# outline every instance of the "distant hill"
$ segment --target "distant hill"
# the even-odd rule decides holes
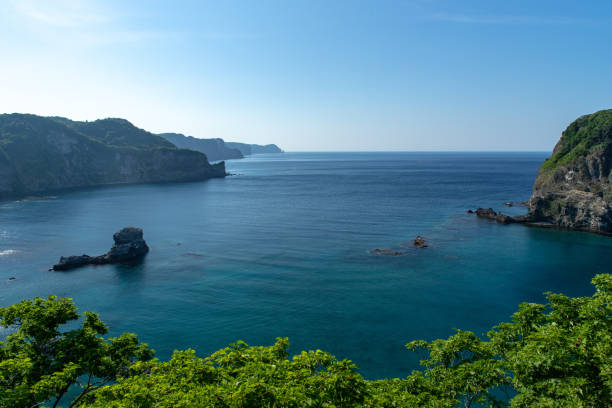
[[[263,145],[253,144],[249,144],[234,142],[225,142],[226,146],[236,149],[240,150],[242,154],[246,156],[252,154],[275,153],[281,153],[283,152],[277,145],[273,144]]]
[[[202,139],[175,133],[164,133],[158,135],[163,138],[164,138],[178,147],[194,150],[204,153],[210,161],[217,161],[231,159],[239,159],[244,157],[239,149],[231,148],[220,138],[210,139]]]
[[[90,122],[73,121],[65,118],[57,117],[50,118],[58,121],[79,132],[94,138],[110,146],[127,146],[139,148],[146,148],[163,147],[172,148],[176,146],[162,137],[136,127],[127,120],[119,118],[113,118],[101,119]]]
[[[44,117],[27,114],[0,114],[0,198],[44,193],[61,189],[121,183],[141,183],[202,180],[214,177],[225,177],[225,164],[211,165],[204,154],[195,151],[177,148],[165,139],[136,127],[125,119],[104,119],[91,122],[79,122],[57,117]]]
[[[210,161],[215,161],[233,159],[238,159],[248,155],[264,153],[282,153],[282,150],[277,146],[273,144],[265,145],[249,144],[233,142],[224,142],[224,140],[219,138],[209,139],[203,139],[176,133],[164,133],[159,135],[180,148],[185,148],[199,151],[205,154]]]

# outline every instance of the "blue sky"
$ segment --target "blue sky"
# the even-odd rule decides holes
[[[436,1],[432,0],[380,1],[266,1],[57,1],[7,0],[0,3],[0,112],[25,112],[91,120],[102,117],[124,117],[140,127],[156,132],[176,131],[199,137],[221,137],[230,141],[277,144],[289,151],[304,150],[551,150],[565,126],[579,115],[612,107],[612,1]]]

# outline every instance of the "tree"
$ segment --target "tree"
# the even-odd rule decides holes
[[[242,407],[246,408],[275,407],[361,407],[365,396],[366,382],[356,371],[356,366],[345,360],[340,361],[329,354],[319,350],[302,353],[288,360],[289,341],[285,338],[280,338],[270,347],[250,346],[243,342],[238,342],[205,358],[197,358],[193,350],[176,351],[169,362],[160,363],[156,361],[133,364],[130,377],[120,379],[118,384],[105,387],[87,398],[86,406],[90,408],[165,407],[181,408],[204,407]]]
[[[612,406],[612,275],[597,275],[593,280],[597,292],[591,297],[573,298],[557,294],[547,294],[547,304],[523,303],[510,322],[497,325],[484,339],[469,331],[460,331],[446,339],[429,342],[418,340],[407,344],[408,349],[425,351],[428,355],[421,362],[424,370],[412,372],[407,378],[369,381],[363,379],[352,362],[338,359],[320,350],[303,352],[289,359],[288,339],[280,338],[271,346],[250,346],[240,341],[205,358],[197,357],[194,350],[176,351],[168,362],[150,360],[152,352],[131,333],[105,341],[101,336],[107,329],[94,313],[85,313],[81,327],[61,333],[59,327],[79,317],[71,300],[54,298],[26,301],[0,310],[0,324],[16,329],[0,345],[0,404],[9,407],[33,407],[50,400],[56,407],[69,387],[80,387],[80,392],[70,405],[85,408],[148,408],[161,407],[184,408],[200,407],[227,408],[283,407],[352,408],[473,408],[477,406],[527,408],[595,408]]]
[[[106,340],[100,336],[107,333],[107,328],[95,313],[87,312],[81,317],[71,299],[52,296],[47,299],[38,298],[27,300],[5,308],[0,308],[0,325],[13,331],[0,344],[0,405],[7,407],[37,407],[48,401],[52,407],[57,407],[62,399],[72,387],[77,389],[77,395],[68,407],[76,406],[84,396],[128,373],[129,366],[136,361],[144,361],[150,359],[154,353],[144,344],[140,343],[136,335],[129,333]],[[71,330],[62,331],[63,325],[76,326],[79,319],[81,324]]]
[[[511,401],[512,407],[612,407],[612,274],[603,274],[595,277],[593,281],[597,291],[592,297],[572,298],[558,294],[547,294],[548,305],[526,303],[522,304],[510,323],[502,323],[489,333],[492,345],[507,370],[512,373],[512,381],[517,394]]]

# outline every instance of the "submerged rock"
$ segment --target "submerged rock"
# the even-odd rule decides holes
[[[406,254],[405,253],[405,251],[401,251],[385,249],[376,248],[370,252],[371,254],[378,255],[397,256]]]
[[[420,248],[427,248],[428,246],[423,236],[417,235],[413,243],[414,246]]]
[[[143,233],[142,229],[133,227],[127,227],[117,232],[113,235],[114,245],[106,254],[93,257],[85,254],[78,256],[61,257],[58,263],[51,268],[51,270],[68,270],[88,265],[98,265],[116,263],[135,263],[140,261],[148,253],[149,248],[143,238]]]

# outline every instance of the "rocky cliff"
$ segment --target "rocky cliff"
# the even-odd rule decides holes
[[[184,148],[199,151],[205,154],[210,161],[214,161],[234,159],[239,159],[249,155],[263,153],[282,153],[282,150],[277,146],[273,144],[265,145],[250,144],[234,142],[226,142],[222,139],[218,138],[208,139],[203,139],[176,133],[164,133],[158,135],[180,148]]]
[[[529,202],[529,213],[519,221],[523,221],[563,228],[601,233],[612,234],[612,110],[604,110],[579,118],[567,127],[553,151],[552,156],[545,161],[539,170],[533,189],[532,197]]]
[[[254,144],[250,144],[235,142],[225,142],[226,146],[239,150],[244,156],[255,154],[272,153],[282,153],[283,151],[278,146],[274,144],[262,145]]]
[[[221,138],[207,139],[202,139],[175,133],[165,133],[159,135],[180,148],[185,148],[198,151],[204,153],[210,161],[215,161],[233,159],[239,159],[244,157],[240,150],[228,147],[226,143]]]
[[[124,119],[107,119],[91,122],[76,122],[63,118],[53,118],[22,114],[1,114],[0,119],[0,198],[42,193],[61,189],[120,183],[142,183],[203,180],[214,177],[225,177],[225,164],[211,165],[204,154],[191,150],[179,149],[164,139],[136,127]]]

